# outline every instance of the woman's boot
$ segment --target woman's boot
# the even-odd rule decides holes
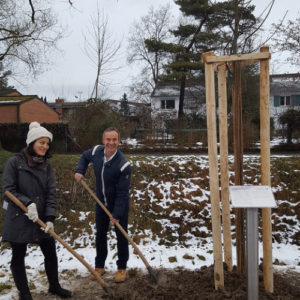
[[[19,292],[19,299],[22,300],[32,300],[32,298],[28,285],[27,275],[26,274],[25,265],[14,266],[14,264],[12,264],[11,267],[11,269],[14,281],[17,288]]]

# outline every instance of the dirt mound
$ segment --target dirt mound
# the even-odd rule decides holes
[[[194,271],[182,269],[174,270],[158,269],[154,270],[154,274],[157,274],[158,284],[152,282],[148,273],[141,273],[135,270],[129,270],[126,282],[119,284],[114,283],[114,274],[110,273],[106,273],[103,278],[109,288],[114,294],[116,299],[123,300],[141,300],[158,299],[162,300],[177,299],[191,299],[195,300],[202,299],[229,299],[242,300],[247,299],[247,287],[246,278],[238,275],[235,270],[231,272],[225,271],[224,275],[225,287],[221,292],[214,289],[213,271],[213,266],[200,268]],[[262,273],[259,274],[259,299],[264,299],[289,300],[300,299],[300,273],[290,271],[286,272],[274,272],[274,294],[266,293],[264,289]],[[69,278],[71,283],[68,287],[73,291],[73,299],[83,299],[87,300],[100,299],[110,299],[101,287],[96,281],[91,281],[89,276],[83,277],[77,275],[76,278]],[[54,299],[48,293],[34,294],[34,299]]]
[[[161,270],[162,278],[157,285],[150,282],[149,276],[145,275],[140,277],[132,278],[115,290],[117,299],[139,300],[154,299],[231,299],[247,299],[247,282],[245,277],[240,277],[235,271],[231,272],[225,271],[224,277],[225,287],[221,292],[214,289],[213,266],[209,267],[202,267],[201,269],[193,271],[185,270]],[[275,273],[274,276],[274,294],[264,292],[263,278],[261,273],[259,276],[259,295],[260,299],[300,299],[300,274],[296,273],[298,276],[298,284],[292,284],[286,274]],[[291,277],[296,274],[290,274]]]

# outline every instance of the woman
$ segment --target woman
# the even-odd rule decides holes
[[[55,178],[50,164],[48,160],[50,147],[53,138],[51,133],[37,122],[32,122],[29,127],[29,130],[26,141],[27,147],[15,156],[9,159],[5,166],[3,174],[3,192],[9,191],[17,197],[28,209],[28,213],[26,214],[4,195],[4,207],[7,209],[4,222],[2,240],[10,243],[12,251],[11,269],[16,286],[19,292],[19,299],[32,299],[28,284],[25,266],[25,256],[28,243],[38,243],[44,256],[44,264],[49,283],[49,293],[57,295],[63,298],[68,298],[72,296],[71,292],[61,287],[58,280],[58,263],[55,245],[55,240],[47,233],[49,229],[53,229],[53,223],[56,215]],[[45,233],[36,222],[38,218],[46,223]]]

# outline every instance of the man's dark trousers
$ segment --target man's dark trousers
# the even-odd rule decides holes
[[[95,268],[104,268],[108,252],[107,247],[107,234],[109,226],[110,221],[108,216],[98,204],[96,204],[96,249]],[[117,237],[117,242],[118,256],[117,265],[118,269],[126,269],[127,263],[129,256],[128,240],[124,236],[115,225],[115,230]],[[123,217],[119,219],[119,223],[127,233],[128,221],[128,212]]]

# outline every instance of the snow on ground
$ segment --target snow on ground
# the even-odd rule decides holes
[[[275,146],[277,146],[281,144],[286,144],[287,140],[286,138],[278,137],[274,137],[270,142],[270,147],[273,148]],[[297,144],[295,143],[300,143],[300,139],[292,139],[292,143]],[[254,144],[258,147],[260,147],[260,143],[259,141]]]
[[[209,236],[205,238],[197,237],[192,233],[194,229],[203,232],[207,231],[207,227],[202,226],[201,215],[198,220],[191,218],[187,212],[181,222],[191,222],[198,221],[199,225],[194,227],[191,231],[185,234],[186,240],[184,246],[176,241],[172,246],[168,246],[149,230],[145,230],[131,233],[131,225],[129,228],[129,235],[132,237],[137,234],[142,234],[143,238],[138,246],[141,251],[149,263],[154,268],[182,268],[194,270],[200,268],[205,265],[209,266],[213,264],[213,247],[212,238]],[[37,291],[44,290],[47,283],[44,271],[43,260],[43,256],[40,250],[37,246],[29,245],[26,258],[27,273],[30,283],[34,283]],[[299,246],[288,244],[288,241],[281,243],[273,242],[273,261],[279,260],[280,266],[274,265],[274,269],[292,269],[300,273],[300,265]],[[61,276],[66,270],[71,270],[75,272],[80,276],[87,276],[88,270],[69,252],[57,242],[57,253],[59,261],[59,269],[62,286],[66,277]],[[152,201],[157,201],[157,205],[165,209],[171,200],[172,187],[175,188],[176,184],[166,181],[160,182],[154,181],[146,183]],[[94,246],[94,233],[95,229],[94,224],[90,224],[94,232],[90,235],[85,232],[71,244],[74,250],[79,254],[92,266],[94,266],[95,249]],[[11,258],[11,249],[6,249],[1,252],[0,271],[0,284],[9,284],[13,287],[7,295],[0,295],[0,300],[14,299],[17,294],[11,275],[9,266]],[[175,156],[160,158],[167,162],[176,161],[177,166],[181,168],[185,167],[190,161],[196,161],[200,168],[207,168],[208,162],[208,156]],[[109,234],[109,251],[106,266],[108,270],[112,272],[116,271],[116,253],[117,253],[115,232],[112,229]],[[196,187],[193,180],[199,180],[199,177],[182,178],[176,183],[182,187],[183,194],[187,195],[195,191]],[[130,256],[128,264],[128,268],[134,268],[146,270],[143,262],[130,246]],[[170,228],[173,236],[177,241],[178,235],[178,224],[172,223],[169,219],[161,218],[156,220],[161,224],[163,229]],[[259,163],[258,156],[249,155],[245,155],[245,160],[251,162],[251,166]],[[202,196],[197,196],[197,201],[207,201],[209,194],[208,190],[202,189]],[[157,186],[163,198],[158,202],[152,188]],[[173,217],[180,217],[186,211],[181,211],[173,210],[169,215]],[[155,166],[157,163],[157,156],[148,157],[148,164]],[[135,196],[141,200],[145,191],[135,190]],[[80,212],[80,221],[84,220],[89,212]],[[259,257],[262,258],[263,254],[262,243],[259,243]],[[299,223],[295,226],[290,226],[289,232],[296,232]],[[236,264],[236,251],[233,244],[233,264]],[[194,199],[185,199],[186,203],[193,205]],[[175,172],[175,167],[170,164],[170,172]],[[228,161],[232,163],[234,157],[230,156]],[[70,242],[70,238],[64,238],[65,242]],[[142,163],[137,160],[136,165]]]
[[[151,240],[151,232],[145,232],[149,236],[147,244],[138,246],[141,251],[149,263],[153,268],[175,268],[196,269],[206,265],[208,266],[213,264],[212,241],[203,246],[199,245],[199,240],[193,240],[188,248],[179,246],[167,247],[160,245],[158,240]],[[30,282],[34,282],[37,291],[43,291],[47,285],[45,278],[43,262],[43,256],[38,247],[30,246],[26,257],[27,273]],[[273,243],[273,261],[277,259],[285,264],[285,266],[274,266],[278,269],[292,269],[300,273],[300,268],[299,247],[294,245]],[[79,275],[86,276],[89,272],[71,253],[57,243],[57,253],[59,260],[59,270],[60,274],[64,270],[76,270]],[[0,283],[6,283],[9,281],[14,286],[10,273],[9,264],[11,257],[11,250],[5,250],[1,255],[1,272]],[[76,252],[80,255],[92,266],[94,261],[95,250],[91,243],[87,247],[76,249]],[[132,247],[130,247],[130,258],[128,264],[128,268],[146,269],[140,257],[133,253]],[[109,271],[116,272],[115,258],[116,250],[111,250],[108,255],[106,267]],[[17,293],[15,286],[7,295],[0,295],[1,300],[13,299]],[[236,264],[235,247],[233,247],[233,263]],[[262,257],[262,243],[259,246],[259,256]],[[176,258],[175,262],[170,263],[169,258],[172,257]],[[110,246],[113,247],[115,238],[113,236],[113,241],[110,240]],[[184,259],[185,254],[194,258],[192,259]],[[63,279],[60,283],[64,284]]]

